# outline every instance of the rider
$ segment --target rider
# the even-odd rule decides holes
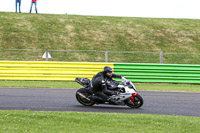
[[[123,76],[116,74],[112,73],[112,68],[108,66],[106,66],[104,67],[102,72],[98,72],[97,74],[93,76],[92,81],[92,88],[91,88],[93,93],[96,95],[94,96],[89,97],[90,99],[95,101],[96,100],[98,101],[99,100],[104,102],[109,101],[110,101],[109,96],[110,95],[117,95],[118,93],[118,91],[113,90],[109,90],[108,88],[108,84],[112,79],[113,78],[120,78],[124,81],[126,82],[127,81]]]

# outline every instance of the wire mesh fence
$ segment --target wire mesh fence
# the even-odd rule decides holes
[[[200,64],[200,53],[174,53],[158,51],[154,52],[134,51],[108,51],[86,50],[55,50],[33,49],[1,49],[0,52],[0,59],[1,61],[5,60],[10,61],[58,61],[82,62],[117,62],[138,63],[155,63],[174,64]],[[49,53],[51,56],[51,58],[48,57],[48,54],[45,54],[45,52]]]

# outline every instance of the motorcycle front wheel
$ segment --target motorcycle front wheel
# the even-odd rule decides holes
[[[140,108],[143,104],[143,99],[138,93],[137,95],[132,98],[134,98],[134,102],[133,103],[131,99],[129,99],[129,98],[124,101],[125,104],[131,108]]]
[[[78,94],[78,92],[79,92],[85,96],[87,97],[89,95],[86,89],[87,88],[83,88],[79,89],[76,93],[76,98],[79,103],[85,106],[91,106],[95,104],[94,102],[89,101],[83,97]]]

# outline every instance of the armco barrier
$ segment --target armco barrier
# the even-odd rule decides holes
[[[114,66],[114,70],[116,74],[124,75],[125,77],[134,82],[158,82],[177,83],[200,83],[200,65],[187,65],[167,64],[140,64],[122,63],[115,63]]]
[[[0,80],[52,80],[73,81],[77,77],[87,78],[91,79],[93,75],[102,70],[104,66],[110,66],[114,69],[114,73],[119,74],[124,76],[128,79],[134,82],[156,82],[179,83],[200,83],[200,65],[187,65],[165,64],[150,64],[128,63],[104,63],[82,62],[46,62],[36,61],[32,62],[28,61],[0,61]]]
[[[112,67],[113,69],[113,63],[102,63],[82,62],[41,62],[37,61],[33,62],[25,61],[0,61],[0,80],[54,80],[73,81],[77,77],[81,77],[85,78],[86,77],[91,79],[93,75],[95,75],[97,72],[102,71],[103,67],[107,65]]]

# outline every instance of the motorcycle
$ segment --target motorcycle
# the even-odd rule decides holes
[[[88,97],[94,95],[91,90],[92,85],[90,80],[86,78],[77,78],[74,80],[85,88],[82,88],[78,89],[75,95],[78,102],[83,105],[87,106],[91,106],[95,104],[104,104],[117,105],[121,105],[125,106],[126,105],[131,108],[140,108],[143,104],[143,99],[138,93],[134,85],[131,81],[125,82],[123,81],[121,82],[116,86],[114,88],[119,90],[117,95],[115,95],[109,96],[110,101],[113,101],[111,102],[93,101]]]

